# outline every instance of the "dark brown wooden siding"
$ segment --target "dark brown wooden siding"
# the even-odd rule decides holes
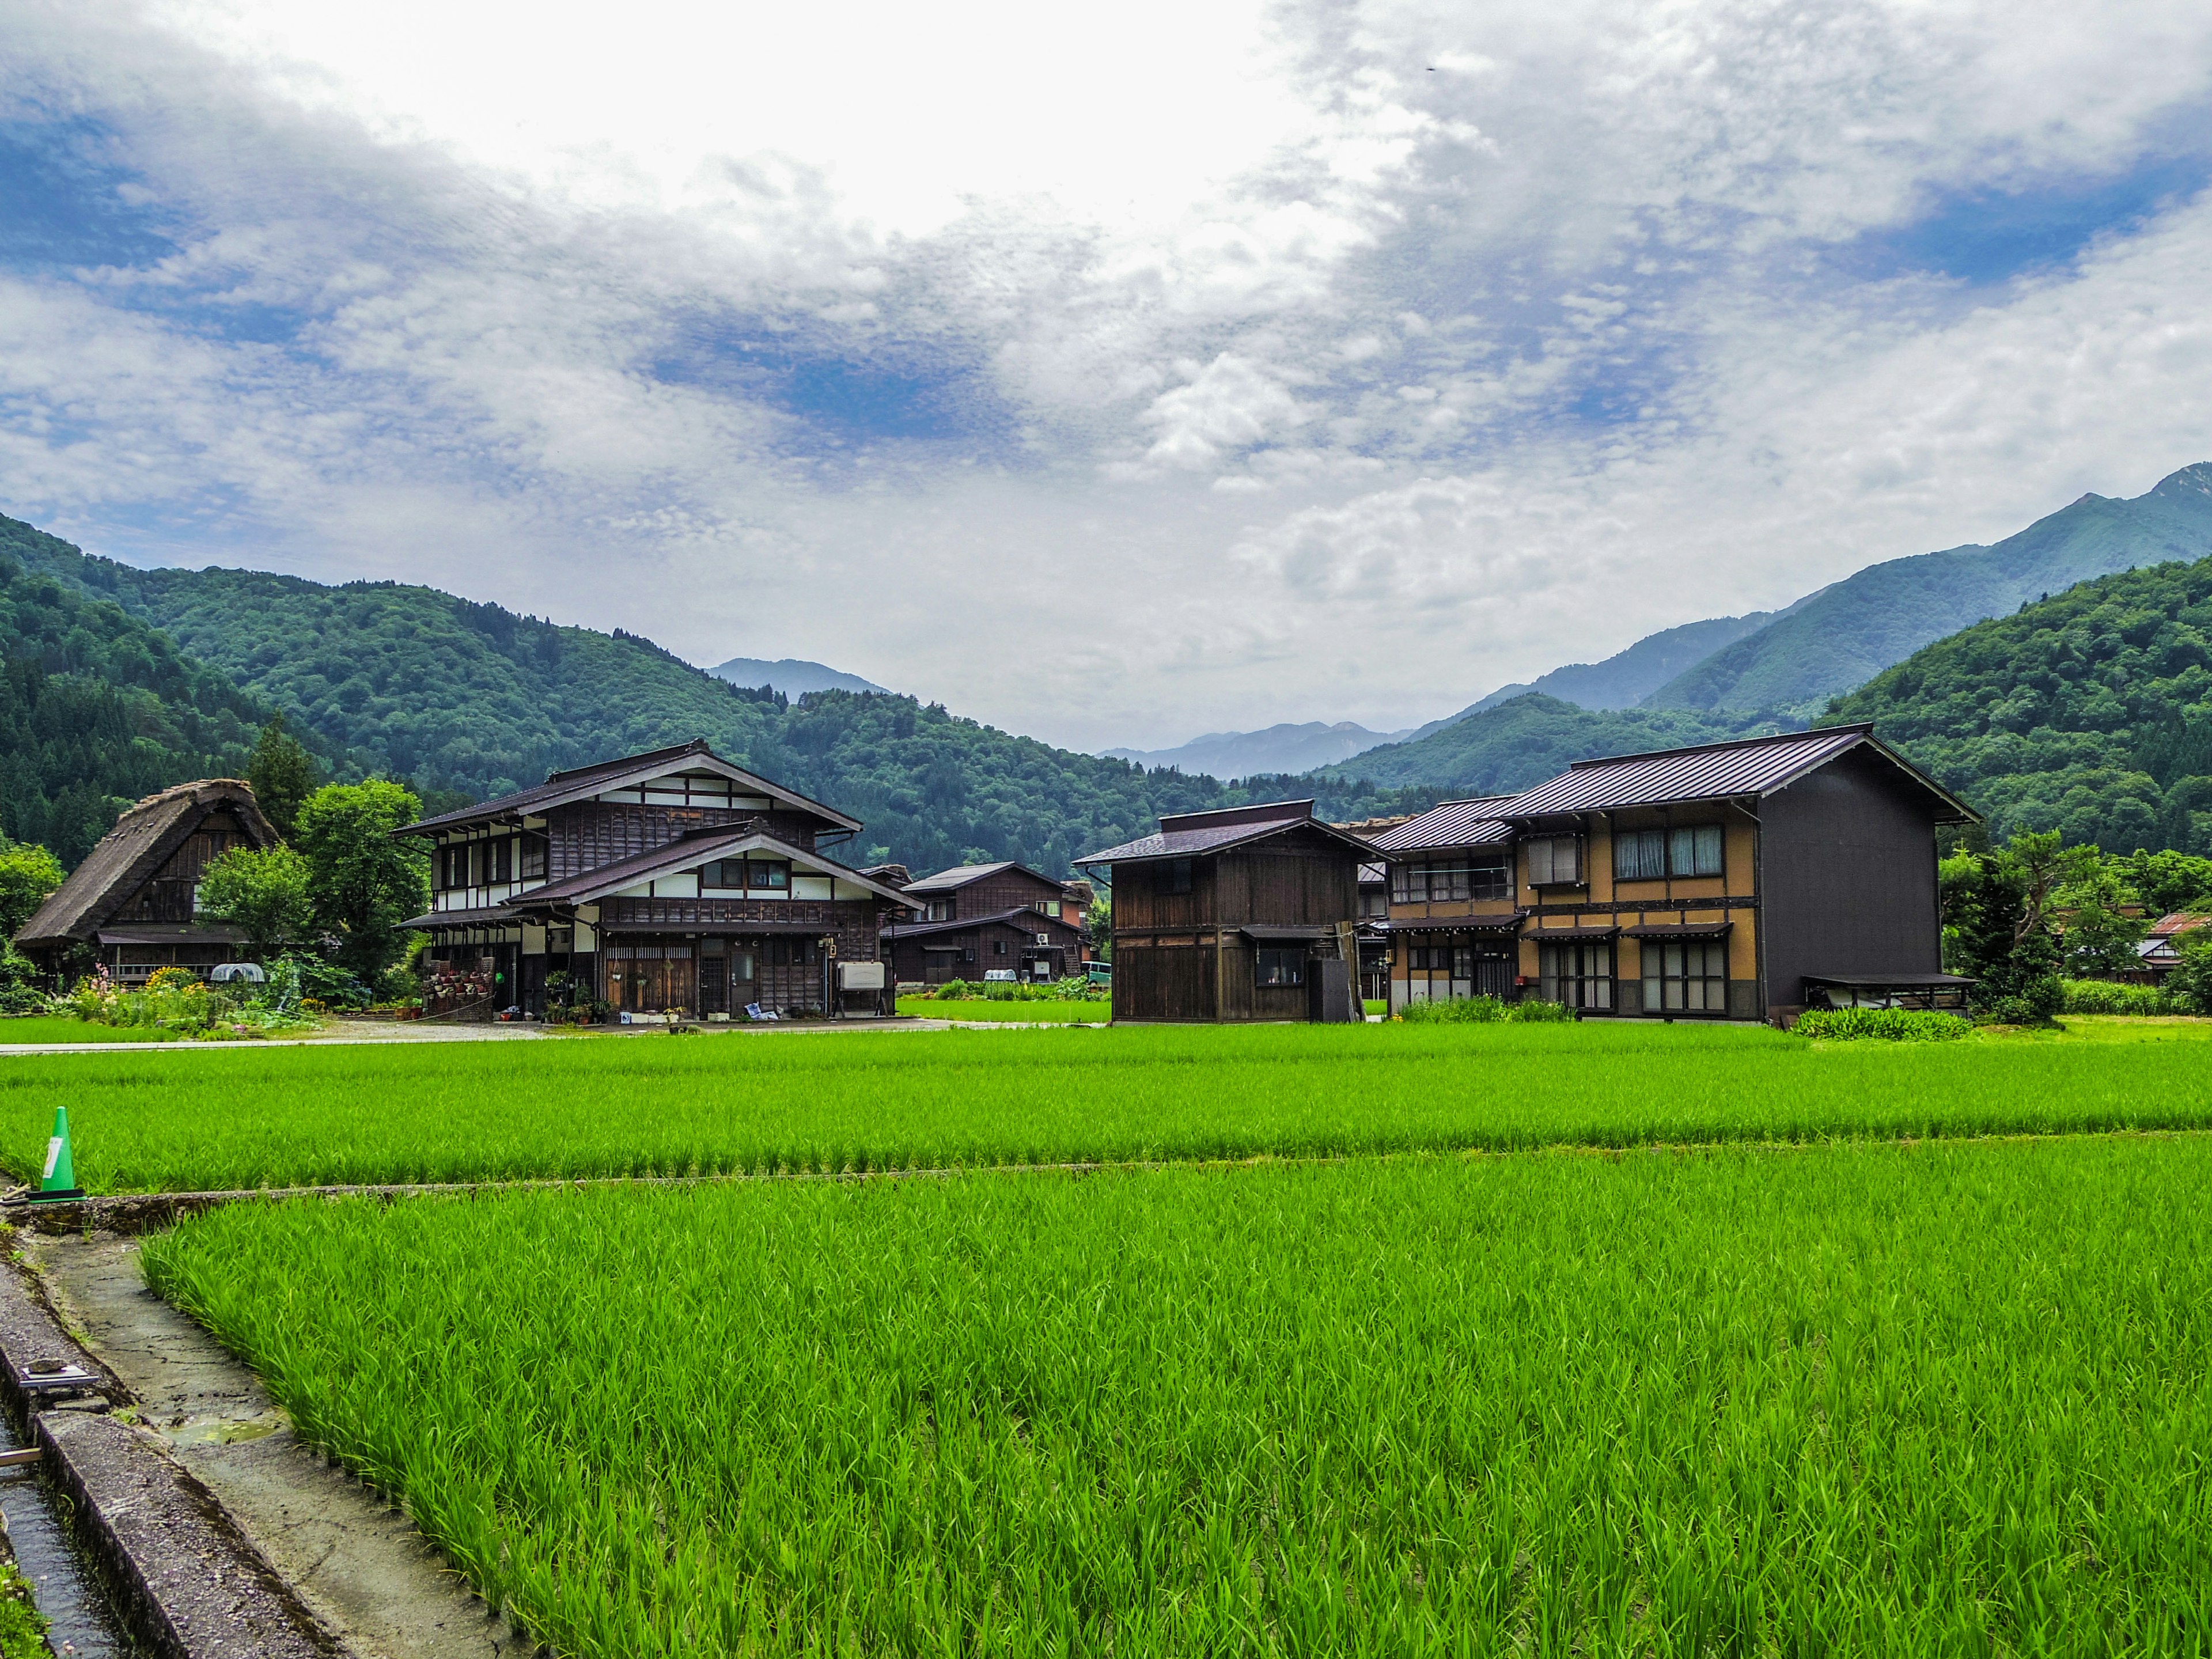
[[[209,812],[184,842],[115,914],[115,921],[190,921],[193,916],[193,894],[208,864],[222,852],[254,845],[241,824],[227,812]]]
[[[556,882],[660,847],[691,830],[757,820],[764,832],[803,850],[813,851],[817,824],[810,818],[795,814],[584,801],[554,809],[547,817],[550,843],[550,878]]]
[[[1804,975],[1940,972],[1941,940],[1933,807],[1889,766],[1863,750],[1847,754],[1765,800],[1761,805],[1760,886],[1766,1002],[1771,1008],[1802,1005]]]

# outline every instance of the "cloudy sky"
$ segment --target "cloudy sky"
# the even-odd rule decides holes
[[[1072,6],[289,0],[0,0],[0,508],[119,559],[417,580],[562,621],[643,631],[702,665],[734,654],[812,657],[1008,727],[1077,746],[1171,744],[1203,731],[1315,719],[1410,725],[1564,661],[1601,657],[1660,626],[1779,603],[1875,560],[2003,535],[2086,491],[2132,495],[2212,449],[2212,9],[2198,0],[2036,6],[2012,0],[1258,4],[1235,0]]]

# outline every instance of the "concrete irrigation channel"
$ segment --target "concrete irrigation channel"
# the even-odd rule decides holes
[[[10,1271],[0,1274],[0,1371],[11,1408],[42,1454],[36,1465],[93,1572],[62,1571],[76,1557],[56,1527],[27,1528],[40,1547],[41,1611],[56,1619],[55,1650],[193,1659],[498,1659],[536,1650],[471,1594],[401,1512],[302,1443],[251,1371],[144,1285],[133,1237],[108,1231],[18,1232]]]

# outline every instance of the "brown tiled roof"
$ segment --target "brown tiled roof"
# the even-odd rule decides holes
[[[1311,817],[1311,799],[1163,817],[1159,832],[1073,860],[1078,866],[1146,861],[1216,853],[1243,843],[1267,838],[1294,828],[1307,827],[1362,853],[1370,850],[1368,842]]]
[[[257,849],[276,844],[279,837],[259,809],[248,784],[237,779],[210,779],[177,785],[142,799],[121,815],[114,827],[15,934],[18,946],[55,945],[90,939],[195,830],[210,811],[226,807],[239,818]]]

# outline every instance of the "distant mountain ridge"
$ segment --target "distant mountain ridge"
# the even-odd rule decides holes
[[[1264,775],[1304,773],[1410,737],[1411,730],[1379,733],[1352,722],[1317,723],[1281,724],[1261,731],[1207,733],[1175,748],[1156,750],[1116,748],[1101,751],[1103,755],[1149,768],[1170,767],[1194,775],[1201,774],[1229,781]]]
[[[1425,729],[1432,730],[1533,691],[1594,710],[1622,709],[1638,706],[1660,686],[1725,647],[1768,624],[1787,612],[1754,612],[1738,617],[1714,618],[1684,624],[1648,635],[1613,655],[1595,664],[1570,664],[1546,673],[1531,682],[1503,686],[1444,721]]]
[[[812,661],[788,659],[773,660],[739,657],[732,659],[705,671],[714,677],[745,688],[766,687],[793,700],[811,692],[830,690],[888,694],[887,689],[861,678]]]
[[[1653,691],[1644,706],[1737,714],[1767,708],[1810,714],[1936,640],[2087,580],[2172,560],[2191,562],[2212,554],[2212,461],[2182,468],[2137,498],[2118,500],[2089,494],[1994,545],[1972,544],[1874,564],[1804,599],[1761,628],[1722,647]]]

